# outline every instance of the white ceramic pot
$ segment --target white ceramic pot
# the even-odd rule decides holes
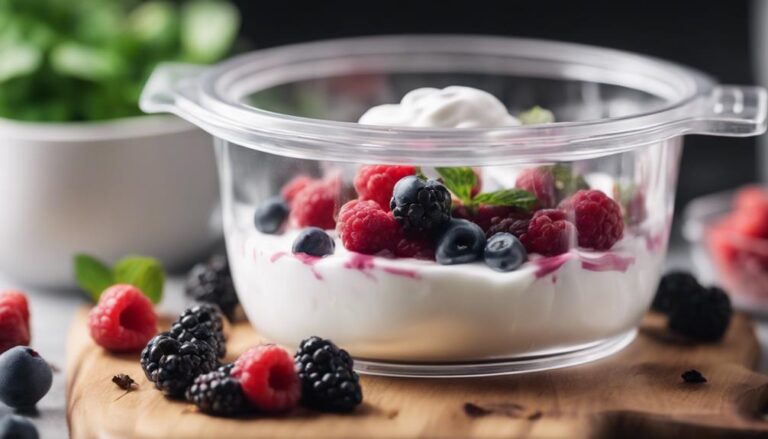
[[[178,269],[201,257],[220,237],[216,169],[209,135],[180,119],[167,116],[145,116],[99,123],[37,124],[0,120],[0,271],[22,284],[45,287],[68,287],[74,284],[72,261],[74,253],[85,252],[111,261],[127,254],[151,255],[158,258],[170,269]]]

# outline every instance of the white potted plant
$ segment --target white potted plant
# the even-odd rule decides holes
[[[142,115],[136,103],[145,79],[158,62],[173,60],[201,63],[213,62],[230,53],[240,24],[237,9],[228,2],[211,0],[181,2],[117,0],[10,0],[0,2],[0,203],[0,272],[19,282],[38,286],[64,287],[73,285],[72,256],[83,252],[111,260],[133,253],[157,257],[170,269],[180,268],[198,258],[220,238],[215,212],[218,201],[215,167],[209,135],[175,117]]]

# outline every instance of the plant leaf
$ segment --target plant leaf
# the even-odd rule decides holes
[[[42,53],[39,49],[32,45],[26,44],[16,44],[0,47],[0,82],[8,80],[12,78],[29,74],[34,72],[42,65]]]
[[[183,4],[181,15],[181,42],[184,53],[190,62],[207,63],[217,60],[227,54],[235,39],[240,25],[240,16],[236,7],[229,3],[209,0],[195,0]]]
[[[493,192],[481,193],[474,198],[474,202],[487,205],[516,207],[528,211],[534,207],[538,199],[530,192],[520,189],[503,189]]]
[[[537,105],[525,111],[518,114],[518,118],[523,125],[530,125],[552,123],[555,121],[554,114],[549,110],[543,108]]]
[[[443,182],[448,189],[466,205],[472,205],[472,199],[471,192],[477,181],[477,176],[472,168],[468,167],[451,167],[447,168],[435,168],[441,177]]]
[[[98,301],[103,291],[107,288],[114,284],[114,275],[111,269],[106,265],[94,257],[84,254],[79,254],[74,257],[75,277],[80,287],[88,292],[94,302]]]
[[[130,284],[141,290],[154,304],[159,303],[162,297],[165,279],[165,274],[159,261],[155,258],[135,256],[129,256],[118,261],[114,267],[114,277],[115,283],[122,284]]]

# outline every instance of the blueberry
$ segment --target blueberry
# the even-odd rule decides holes
[[[517,270],[527,259],[527,253],[525,248],[518,238],[510,233],[503,232],[493,235],[487,242],[484,252],[484,258],[487,265],[494,270],[502,272]]]
[[[335,249],[335,244],[332,238],[322,229],[315,227],[309,227],[302,230],[294,241],[292,249],[293,253],[305,253],[312,256],[316,256],[320,257],[333,254]]]
[[[0,355],[0,400],[10,407],[21,409],[32,408],[50,389],[52,382],[52,373],[49,364],[33,349],[23,346],[17,346]]]
[[[263,233],[269,234],[273,234],[279,231],[282,225],[289,213],[289,207],[282,197],[277,196],[265,200],[256,210],[254,216],[254,221],[256,229]]]
[[[33,423],[24,417],[16,415],[8,415],[0,419],[0,439],[38,439],[39,437],[37,430]]]
[[[478,225],[469,221],[461,219],[453,219],[438,241],[436,252],[436,258],[437,262],[444,265],[461,264],[475,261],[481,257],[486,241],[484,232]]]

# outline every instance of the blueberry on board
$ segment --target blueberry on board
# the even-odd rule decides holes
[[[38,439],[39,437],[37,430],[33,423],[24,417],[16,415],[5,415],[0,421],[0,439]]]
[[[525,248],[518,238],[510,233],[503,232],[493,235],[487,242],[484,252],[484,258],[487,265],[495,271],[505,272],[515,270],[521,266],[527,259],[527,253]]]
[[[302,230],[294,241],[292,249],[292,253],[304,253],[313,256],[320,257],[333,254],[335,249],[335,241],[323,230],[316,227],[309,227]]]
[[[289,207],[282,197],[277,196],[268,199],[258,206],[254,215],[254,222],[256,229],[263,233],[269,234],[273,234],[278,232],[287,217],[289,213]]]
[[[0,400],[8,406],[18,409],[25,409],[32,408],[50,389],[52,382],[52,372],[48,363],[34,350],[25,346],[17,346],[0,355]]]
[[[486,241],[485,234],[482,229],[476,224],[466,220],[460,219],[453,219],[438,241],[436,252],[436,259],[438,263],[445,265],[460,264],[472,262],[478,259],[482,256]]]

